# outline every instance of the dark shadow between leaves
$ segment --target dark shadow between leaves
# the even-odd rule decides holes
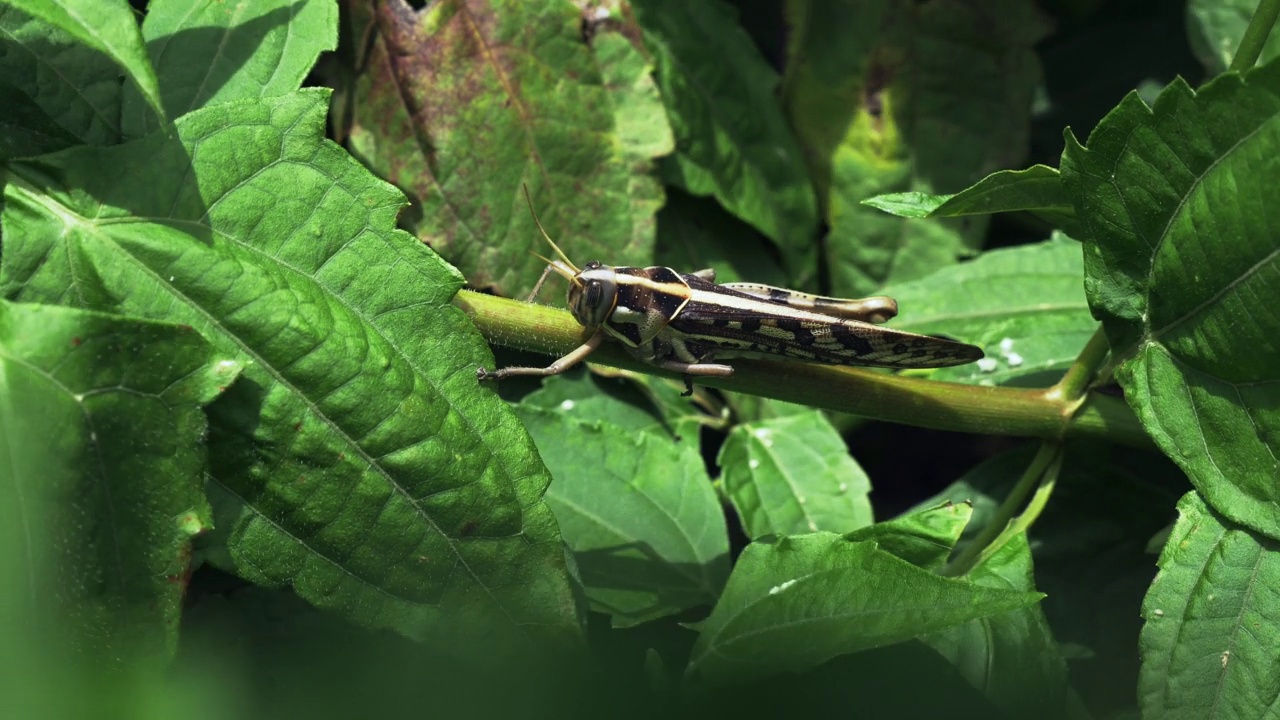
[[[663,558],[650,544],[638,541],[604,548],[574,552],[574,556],[594,609],[631,624],[680,613],[691,608],[710,607],[718,598],[728,574],[728,555],[718,556],[704,565],[691,563],[673,563]],[[653,600],[642,607],[627,607],[611,606],[594,590],[606,593],[616,591],[650,595]],[[718,574],[715,568],[725,568]]]

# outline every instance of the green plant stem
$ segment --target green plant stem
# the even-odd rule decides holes
[[[1280,14],[1280,0],[1261,0],[1242,37],[1236,53],[1228,70],[1242,72],[1253,67],[1260,56],[1266,41]]]
[[[1109,352],[1109,343],[1101,326],[1095,332],[1077,358],[1068,369],[1060,381],[1049,391],[1069,403],[1084,398],[1089,386],[1096,377]]]
[[[1043,438],[1090,437],[1141,448],[1154,447],[1129,408],[1120,399],[1091,393],[1074,413],[1053,389],[1032,389],[967,385],[903,377],[875,371],[796,362],[734,359],[734,377],[699,379],[700,384],[888,421],[937,429],[984,434]],[[493,344],[560,356],[584,342],[584,330],[566,311],[460,290],[453,302],[468,314],[484,337]],[[590,357],[592,362],[670,377],[678,376],[658,370],[627,355],[621,348],[608,343]]]
[[[979,534],[951,561],[941,570],[940,574],[953,577],[965,574],[980,562],[998,549],[1002,539],[1008,538],[1008,529],[1014,526],[1011,522],[1034,487],[1045,487],[1041,479],[1048,476],[1050,469],[1055,480],[1062,457],[1062,444],[1055,440],[1045,440],[1023,474]],[[1049,495],[1045,493],[1033,515],[1024,522],[1016,523],[1025,529],[1038,515]],[[1033,511],[1029,505],[1028,512]]]

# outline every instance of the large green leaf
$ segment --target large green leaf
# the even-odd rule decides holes
[[[162,666],[177,647],[177,628],[191,555],[190,538],[211,526],[211,511],[204,494],[206,418],[199,408],[228,386],[240,368],[234,361],[218,361],[210,345],[189,327],[139,321],[61,307],[0,302],[0,501],[8,510],[0,534],[5,553],[18,552],[26,564],[25,586],[6,589],[15,603],[30,602],[31,617],[47,617],[54,646],[72,645],[89,666],[119,670]]]
[[[1144,628],[1141,639],[1143,666],[1138,690],[1145,718],[1271,718],[1280,700],[1280,545],[1236,525],[1210,509],[1194,491],[1178,503],[1180,517],[1159,558],[1160,571],[1143,605]]]
[[[656,75],[676,134],[677,153],[663,164],[664,179],[690,193],[714,196],[724,207],[774,240],[781,250],[794,285],[806,285],[815,279],[816,241],[818,210],[800,147],[776,98],[777,75],[739,24],[734,9],[723,0],[632,0],[631,4],[656,64]]]
[[[652,157],[668,152],[672,145],[661,103],[641,53],[608,31],[597,35],[598,54],[583,42],[581,12],[565,0],[443,0],[415,12],[404,0],[351,2],[350,42],[362,53],[357,64],[363,71],[351,95],[354,106],[350,142],[354,152],[379,174],[400,186],[415,203],[406,219],[415,233],[461,269],[470,283],[515,296],[529,292],[545,265],[528,251],[547,252],[520,191],[526,182],[543,226],[579,266],[592,259],[615,264],[645,265],[652,259],[655,213],[664,200],[660,185],[648,175]]]
[[[607,423],[584,423],[563,414],[523,405],[517,408],[555,480],[546,495],[578,566],[593,609],[609,614],[615,626],[626,627],[700,606],[709,606],[715,602],[729,572],[728,539],[724,516],[695,443],[676,444],[659,433],[629,431]]]
[[[184,116],[172,130],[113,148],[81,148],[13,166],[3,216],[5,243],[0,288],[17,297],[108,308],[191,324],[223,351],[248,363],[243,379],[211,408],[212,498],[225,551],[214,558],[225,567],[261,585],[290,585],[305,599],[374,626],[391,627],[410,635],[465,639],[475,648],[488,636],[508,647],[526,635],[575,633],[575,606],[554,517],[540,498],[550,479],[520,423],[492,392],[477,390],[474,369],[493,360],[465,316],[448,302],[462,282],[456,271],[393,224],[404,198],[323,137],[328,91],[307,90],[280,97],[221,104]]]
[[[986,219],[911,221],[890,218],[860,203],[866,198],[894,191],[957,192],[993,171],[1019,162],[1026,151],[1032,96],[1040,71],[1032,46],[1044,32],[1033,5],[1017,0],[986,0],[962,3],[919,3],[912,0],[882,0],[854,3],[837,0],[788,0],[787,11],[792,27],[783,99],[807,153],[830,230],[826,245],[833,292],[847,297],[870,294],[883,284],[920,278],[981,246]]]
[[[753,539],[772,534],[785,535],[820,531],[849,532],[870,524],[874,520],[868,495],[871,490],[869,478],[852,457],[843,440],[821,412],[811,410],[806,413],[735,426],[723,446],[717,461],[721,467],[723,488],[737,510],[747,535]]]
[[[1186,10],[1186,28],[1191,47],[1200,61],[1211,74],[1217,74],[1226,70],[1234,58],[1246,28],[1260,5],[1259,0],[1188,0]],[[1264,63],[1280,56],[1280,37],[1272,30],[1258,60]]]
[[[162,101],[167,114],[172,118],[208,105],[234,100],[283,94],[297,90],[321,52],[335,49],[337,38],[338,10],[336,0],[256,0],[252,3],[193,3],[188,0],[154,0],[148,4],[141,31],[157,74]],[[138,137],[160,127],[156,119],[138,100],[137,95],[128,95],[124,108],[124,122],[127,136]]]
[[[24,95],[61,129],[84,144],[112,144],[120,140],[121,85],[119,68],[107,55],[81,43],[70,34],[47,22],[0,3],[0,74],[4,84],[14,89],[4,91],[5,95]],[[43,123],[18,99],[0,103],[0,116],[3,122],[44,135],[57,135],[56,131],[42,131]],[[52,149],[78,144],[61,140]],[[27,155],[35,152],[15,152],[14,155]]]
[[[126,0],[3,0],[3,2],[45,22],[111,59],[135,84],[152,109],[163,118],[164,114],[156,74],[147,56],[142,37],[130,6]]]
[[[1085,148],[1069,136],[1062,173],[1073,193],[1085,235],[1086,292],[1094,314],[1102,320],[1114,353],[1129,359],[1115,373],[1141,422],[1163,451],[1181,466],[1213,507],[1227,517],[1274,537],[1280,537],[1280,484],[1276,483],[1276,457],[1280,450],[1280,363],[1275,362],[1280,326],[1280,216],[1280,205],[1272,201],[1280,170],[1273,160],[1280,152],[1280,63],[1273,63],[1246,76],[1225,75],[1196,92],[1179,80],[1163,92],[1152,109],[1131,95],[1098,125]]]
[[[750,544],[739,557],[722,597],[709,618],[703,623],[687,671],[716,683],[743,682],[765,675],[807,670],[839,655],[900,642],[973,619],[1029,606],[1041,599],[1039,593],[989,588],[935,575],[878,548],[875,542],[854,542],[832,533],[819,533]]]
[[[971,262],[940,270],[923,280],[886,287],[883,291],[898,300],[900,316],[889,323],[893,327],[914,332],[951,336],[983,347],[987,357],[976,363],[933,371],[932,378],[986,384],[1002,384],[1067,368],[1097,329],[1083,291],[1083,273],[1080,244],[1058,233],[1050,241],[988,252]]]

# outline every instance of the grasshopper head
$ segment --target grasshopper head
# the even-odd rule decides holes
[[[576,320],[585,327],[598,327],[606,321],[616,306],[618,293],[615,269],[593,261],[587,263],[583,270],[572,277],[567,296],[567,304]]]

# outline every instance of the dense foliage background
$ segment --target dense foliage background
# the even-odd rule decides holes
[[[823,713],[897,717],[1275,717],[1280,703],[1280,394],[1280,202],[1280,41],[1268,40],[1280,0],[1043,0],[244,0],[0,0],[0,584],[0,690],[6,717],[435,713],[537,716],[726,712],[765,716]],[[547,363],[584,339],[558,299],[525,305],[547,253],[520,189],[572,260],[717,270],[720,282],[747,280],[846,297],[890,294],[901,308],[891,327],[950,336],[984,347],[982,363],[901,375],[753,359],[683,399],[681,383],[605,347],[588,367],[542,381],[476,382],[476,367]]]

